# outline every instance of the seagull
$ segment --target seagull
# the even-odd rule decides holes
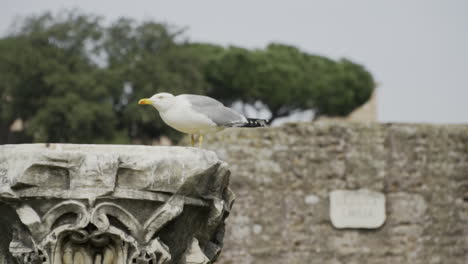
[[[268,120],[248,118],[225,106],[220,102],[210,97],[199,95],[187,94],[183,94],[175,96],[173,94],[162,92],[164,93],[158,93],[149,98],[144,98],[139,100],[138,104],[143,105],[151,105],[156,108],[164,122],[171,127],[179,131],[190,135],[193,147],[195,144],[195,136],[198,136],[199,147],[201,149],[204,135],[217,132],[229,127],[265,127]]]

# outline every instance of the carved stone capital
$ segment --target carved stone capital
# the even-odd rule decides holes
[[[3,255],[9,254],[19,263],[42,263],[57,264],[80,263],[100,264],[109,263],[150,263],[154,264],[177,263],[210,263],[216,260],[222,247],[225,220],[233,203],[233,195],[228,188],[229,174],[226,163],[220,161],[213,152],[190,148],[172,147],[121,146],[111,145],[31,144],[27,145],[10,145],[0,146],[0,206],[7,206],[14,213],[1,223],[8,225],[12,239]]]

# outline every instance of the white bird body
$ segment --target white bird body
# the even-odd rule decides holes
[[[231,109],[226,107],[220,102],[212,98],[204,96],[186,94],[175,96],[168,93],[161,93],[153,95],[151,98],[144,98],[139,101],[139,104],[149,104],[157,109],[163,121],[168,125],[181,132],[192,135],[192,146],[194,143],[194,135],[198,135],[200,148],[203,140],[203,136],[210,133],[217,132],[227,127],[257,127],[266,125],[266,120],[253,119],[249,119]]]
[[[214,122],[204,115],[194,111],[193,110],[191,105],[188,101],[184,100],[178,96],[174,97],[175,102],[165,111],[159,111],[161,117],[164,122],[175,129],[181,132],[189,134],[206,134],[219,131],[220,130]]]

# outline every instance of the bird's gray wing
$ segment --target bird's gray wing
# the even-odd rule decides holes
[[[242,115],[231,109],[226,107],[220,102],[212,98],[205,96],[184,94],[179,96],[189,101],[193,110],[198,112],[206,116],[211,120],[218,126],[236,126],[244,124],[247,122],[247,119]]]

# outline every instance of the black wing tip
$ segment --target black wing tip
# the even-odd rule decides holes
[[[242,127],[266,127],[268,124],[268,120],[263,119],[247,118],[247,123],[243,124]]]

